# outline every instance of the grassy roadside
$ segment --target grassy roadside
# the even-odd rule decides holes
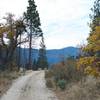
[[[56,88],[56,83],[55,85],[52,77],[52,72],[50,71],[46,71],[45,73],[46,83],[47,87],[52,89],[55,93],[58,99],[59,100],[100,100],[100,78],[95,78],[91,76],[86,77],[85,80],[75,81],[77,82],[73,81],[72,81],[66,85],[66,87],[63,91],[61,88],[60,89],[58,85]],[[63,83],[62,85],[64,85]]]
[[[46,85],[47,87],[53,89],[55,93],[58,98],[58,100],[100,100],[100,77],[96,77],[89,75],[85,75],[83,72],[76,69],[77,65],[76,67],[76,61],[72,59],[68,60],[64,63],[65,64],[60,63],[53,65],[54,66],[50,69],[46,71],[45,72]]]
[[[58,89],[54,91],[59,100],[100,100],[100,79],[96,79],[88,78],[85,82],[81,83],[80,82],[76,83],[72,83],[68,85],[65,91],[62,91]]]
[[[4,71],[5,72],[0,71],[0,98],[5,92],[6,94],[6,92],[9,88],[11,85],[13,80],[17,79],[20,75],[21,77],[21,73],[20,72],[16,72]]]

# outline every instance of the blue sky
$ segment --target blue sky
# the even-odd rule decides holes
[[[91,13],[90,9],[93,5],[94,0],[35,0],[36,2],[38,11],[40,15],[41,21],[42,26],[41,26],[44,33],[45,39],[45,41],[47,49],[57,49],[69,46],[76,46],[83,43],[86,43],[86,39],[88,36],[89,32],[89,28],[87,24],[88,23],[90,19],[89,18],[89,14]],[[28,5],[27,0],[0,0],[0,19],[4,16],[6,12],[10,12],[14,13],[17,17],[21,15],[26,9],[27,5]]]

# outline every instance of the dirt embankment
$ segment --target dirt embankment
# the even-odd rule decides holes
[[[13,80],[14,80],[19,77],[17,76],[20,76],[20,73],[16,72],[7,72],[9,71],[1,72],[0,70],[0,98],[5,92],[6,94],[6,92],[12,84]]]

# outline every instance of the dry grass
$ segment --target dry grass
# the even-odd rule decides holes
[[[9,71],[1,72],[0,70],[0,97],[8,90],[11,85],[13,80],[17,78],[18,78],[19,75],[20,77],[20,73],[16,72],[7,72]]]
[[[96,79],[89,77],[88,77],[86,81],[82,83],[81,82],[75,83],[71,83],[68,87],[67,85],[67,89],[64,91],[57,90],[55,91],[59,99],[60,100],[100,100],[100,79]]]

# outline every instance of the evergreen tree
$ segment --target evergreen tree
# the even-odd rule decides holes
[[[42,35],[42,40],[40,46],[39,52],[39,56],[37,62],[37,67],[40,68],[45,69],[43,68],[48,68],[48,63],[46,55],[46,48],[44,44],[44,39]]]
[[[32,51],[32,37],[35,37],[40,36],[42,31],[41,30],[40,25],[41,25],[38,11],[36,9],[37,5],[36,7],[35,2],[34,0],[30,0],[28,1],[29,5],[27,8],[27,12],[25,13],[24,14],[26,21],[28,25],[29,35],[29,67],[32,67],[31,55]]]
[[[94,31],[96,26],[100,26],[100,0],[95,0],[93,8],[91,8],[91,11],[94,13],[90,14],[91,23],[90,24],[91,31]]]
[[[90,35],[87,40],[88,40],[88,44],[83,48],[83,51],[84,53],[86,55],[80,58],[78,63],[78,67],[84,70],[86,72],[84,73],[95,75],[93,76],[97,76],[100,75],[100,0],[96,0],[94,3],[94,7],[92,9],[93,14],[91,16],[91,20],[90,29],[91,27]]]
[[[34,59],[33,64],[33,68],[31,69],[36,70],[37,70],[37,63],[36,59]]]

